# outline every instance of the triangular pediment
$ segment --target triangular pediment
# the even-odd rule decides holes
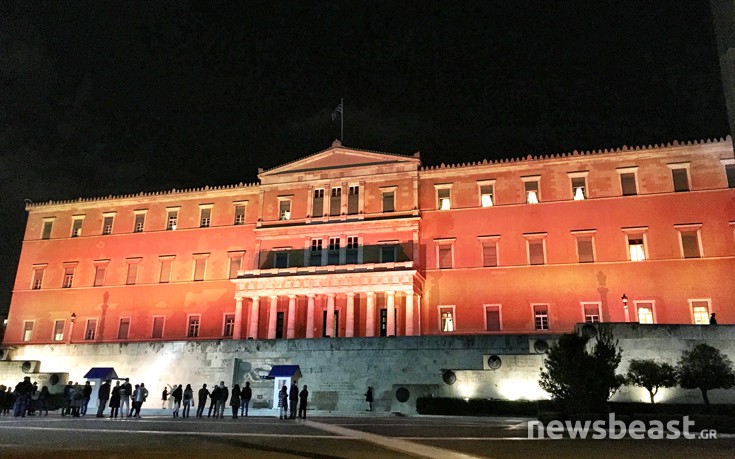
[[[263,184],[275,179],[292,174],[322,173],[353,168],[361,168],[385,166],[402,166],[415,170],[421,165],[418,155],[410,156],[353,149],[342,146],[336,141],[331,148],[292,162],[261,172],[258,176]]]

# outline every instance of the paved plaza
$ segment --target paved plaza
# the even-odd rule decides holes
[[[735,450],[735,439],[730,437],[710,440],[527,440],[526,419],[510,417],[452,417],[418,416],[408,417],[367,413],[342,414],[314,413],[309,420],[280,420],[268,410],[255,410],[255,415],[247,418],[199,419],[194,417],[173,419],[167,411],[144,409],[142,419],[111,420],[92,417],[72,418],[53,413],[46,417],[35,416],[23,418],[0,417],[0,458],[46,458],[52,455],[79,458],[176,458],[324,458],[396,458],[419,457],[453,459],[480,457],[499,458],[585,457],[592,458],[617,457],[643,458],[660,457],[689,457],[730,458]]]

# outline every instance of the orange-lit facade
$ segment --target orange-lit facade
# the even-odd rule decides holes
[[[578,322],[707,323],[713,311],[721,324],[735,321],[735,162],[730,139],[720,141],[540,157],[423,168],[419,158],[351,149],[336,143],[329,149],[259,174],[258,184],[31,204],[9,315],[4,344],[43,343],[82,343],[214,339],[274,339],[408,335],[567,332]]]

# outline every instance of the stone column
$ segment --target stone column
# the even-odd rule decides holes
[[[252,304],[251,309],[249,329],[248,338],[258,339],[258,332],[259,310],[259,297],[252,297]]]
[[[387,323],[387,336],[396,336],[395,313],[395,292],[391,291],[387,291],[386,294]]]
[[[371,337],[375,336],[375,292],[366,292],[366,316],[365,320],[366,326],[366,330],[365,337]]]
[[[306,338],[314,338],[314,316],[315,298],[315,294],[309,294],[308,297],[307,315],[306,332]]]
[[[270,296],[269,320],[268,323],[268,339],[275,339],[276,337],[277,311],[277,304],[278,296]]]
[[[242,297],[236,297],[236,307],[234,320],[233,339],[239,340],[241,338],[242,314],[242,304],[243,300]]]
[[[291,339],[295,338],[296,311],[296,295],[289,295],[288,314],[287,338]]]
[[[327,317],[325,325],[325,333],[327,337],[332,337],[334,334],[334,322],[335,300],[335,294],[331,293],[327,295]]]
[[[405,336],[414,336],[414,296],[413,292],[407,292],[405,298],[405,318],[406,316],[405,325]]]
[[[346,312],[346,328],[345,337],[354,337],[354,305],[355,293],[347,293]]]

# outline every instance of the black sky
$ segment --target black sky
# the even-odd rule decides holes
[[[424,165],[644,144],[726,136],[728,127],[708,1],[447,1],[215,2],[209,1],[133,2],[76,0],[45,2],[0,2],[0,228],[0,315],[7,308],[26,219],[22,200],[42,201],[255,181],[258,167],[268,168],[326,148],[339,136],[339,125],[329,117],[342,96],[345,100],[345,145],[405,154],[421,151]]]

